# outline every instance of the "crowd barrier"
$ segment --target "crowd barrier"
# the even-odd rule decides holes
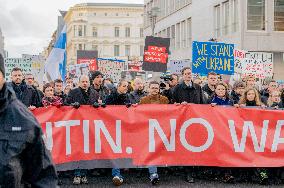
[[[90,106],[82,106],[78,109],[70,107],[50,107],[37,109],[33,112],[43,129],[46,146],[51,152],[54,160],[59,170],[70,170],[78,168],[85,169],[118,167],[125,168],[152,166],[208,166],[231,167],[277,167],[284,166],[284,134],[282,128],[284,124],[284,111],[277,110],[242,108],[189,104],[191,105],[140,105],[136,107],[116,106],[108,106],[104,108],[94,108]]]

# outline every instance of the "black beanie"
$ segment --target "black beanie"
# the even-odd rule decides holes
[[[2,73],[5,78],[5,73],[4,60],[3,56],[0,54],[0,70]]]
[[[99,71],[90,71],[89,75],[91,84],[95,78],[100,75],[103,77],[103,74]]]

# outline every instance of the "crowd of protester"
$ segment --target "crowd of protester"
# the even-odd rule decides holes
[[[125,105],[128,107],[136,106],[142,104],[165,104],[186,105],[187,103],[202,104],[209,104],[213,107],[217,105],[228,106],[233,106],[237,108],[248,107],[253,107],[275,109],[279,109],[283,108],[284,96],[284,91],[275,80],[270,80],[261,87],[258,86],[254,76],[248,76],[238,81],[231,85],[222,81],[219,75],[213,72],[208,74],[206,83],[202,83],[202,79],[198,78],[193,79],[193,75],[191,69],[187,67],[182,70],[182,75],[172,74],[166,82],[161,84],[160,80],[153,80],[146,83],[141,78],[137,78],[132,82],[129,80],[121,80],[118,84],[113,83],[112,78],[104,78],[102,73],[98,71],[92,71],[87,75],[82,75],[79,80],[79,83],[73,83],[72,78],[66,78],[65,83],[59,79],[49,83],[45,83],[41,90],[32,74],[23,75],[22,69],[14,68],[11,72],[11,82],[7,84],[13,89],[18,99],[30,110],[40,107],[54,106],[59,107],[65,105],[71,106],[78,109],[82,105],[90,105],[95,108],[104,107],[108,105]],[[256,180],[261,184],[268,184],[275,180],[282,180],[281,175],[281,169],[253,168],[231,168],[187,167],[183,167],[186,181],[194,183],[196,177],[199,178],[216,179],[231,183],[238,181]],[[73,184],[88,184],[88,171],[83,169],[75,169],[73,175]],[[154,186],[159,182],[158,167],[149,167],[149,175],[150,181]],[[117,186],[122,184],[124,180],[119,168],[112,169],[113,183]],[[161,89],[162,84],[166,86]]]

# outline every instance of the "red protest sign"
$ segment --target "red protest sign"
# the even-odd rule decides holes
[[[52,151],[52,155],[56,164],[63,165],[65,169],[73,169],[75,163],[81,168],[93,168],[106,167],[104,162],[110,161],[110,166],[129,167],[130,163],[134,166],[164,165],[173,166],[179,165],[184,166],[188,165],[232,167],[279,167],[284,165],[284,136],[282,128],[284,124],[283,116],[284,112],[280,110],[246,109],[239,109],[231,107],[212,107],[208,105],[192,105],[187,106],[165,105],[140,105],[135,108],[127,108],[123,106],[112,106],[96,109],[89,106],[82,106],[77,110],[70,107],[63,107],[59,108],[53,107],[37,109],[34,113],[44,130],[47,147]],[[85,162],[89,163],[86,167],[80,165]],[[131,161],[126,164],[124,160]]]

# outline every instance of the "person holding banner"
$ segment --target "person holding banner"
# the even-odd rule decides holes
[[[56,79],[54,82],[54,95],[59,97],[63,100],[61,101],[65,101],[65,100],[67,96],[63,91],[63,81],[60,79]]]
[[[89,75],[90,77],[91,88],[95,90],[99,95],[99,102],[100,104],[104,102],[109,93],[108,89],[103,85],[103,74],[99,71],[90,71]]]
[[[208,83],[205,85],[204,86],[202,89],[207,96],[207,98],[210,98],[214,93],[216,85],[218,82],[218,77],[216,73],[214,72],[209,72],[207,78]]]
[[[129,94],[129,97],[131,104],[135,104],[139,103],[139,102],[141,98],[146,96],[147,94],[144,90],[144,84],[141,78],[136,78],[133,83],[134,87],[134,91]]]
[[[202,90],[201,86],[198,85],[192,82],[192,72],[191,68],[187,67],[186,67],[182,69],[182,75],[183,81],[174,88],[173,93],[173,102],[177,104],[186,104],[190,103],[199,104],[205,104],[204,94]],[[194,183],[194,179],[193,176],[195,175],[194,168],[189,167],[185,167],[186,175],[186,181],[190,183]]]
[[[42,102],[44,107],[50,106],[54,106],[59,107],[63,104],[63,102],[62,98],[59,97],[54,95],[54,90],[51,84],[50,83],[46,83],[43,87],[44,97],[43,96]]]
[[[209,102],[212,106],[219,105],[233,106],[233,102],[229,97],[228,87],[226,83],[221,82],[216,85],[216,88],[214,92],[209,101]]]
[[[231,99],[233,100],[234,104],[238,104],[241,97],[244,93],[245,89],[245,84],[241,81],[237,81],[239,82],[235,82],[233,86],[233,89],[231,93]]]
[[[0,187],[11,188],[27,187],[48,188],[57,188],[57,176],[55,168],[52,161],[51,155],[45,146],[43,139],[43,134],[40,125],[36,119],[23,103],[22,103],[17,99],[13,90],[7,84],[4,77],[5,73],[4,65],[4,61],[0,53],[0,130]]]
[[[128,107],[132,106],[131,105],[129,98],[127,94],[128,88],[128,82],[124,80],[121,80],[118,84],[117,90],[113,92],[109,95],[107,96],[105,101],[106,103],[106,105],[125,105]],[[120,169],[118,168],[113,168],[112,170],[112,174],[113,178],[112,180],[114,185],[117,186],[119,186],[123,184],[123,177],[120,172]]]
[[[85,75],[82,75],[79,80],[79,87],[71,90],[68,95],[65,102],[66,105],[70,105],[77,109],[82,105],[94,105],[98,102],[99,96],[97,92],[94,89],[90,88],[90,84],[89,77]],[[83,184],[88,184],[87,174],[87,170],[80,169],[76,169],[74,172],[73,184],[77,185],[82,183]]]

